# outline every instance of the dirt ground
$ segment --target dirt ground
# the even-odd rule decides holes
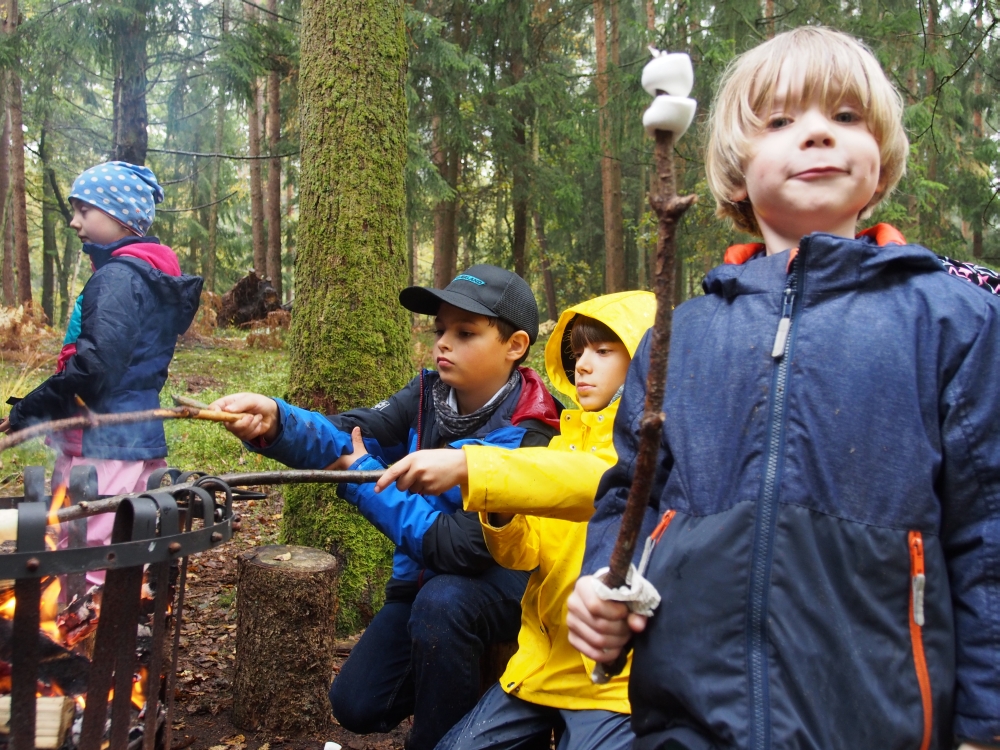
[[[231,724],[231,680],[236,654],[236,556],[249,548],[276,543],[281,520],[282,504],[280,493],[274,492],[265,500],[236,501],[233,508],[243,516],[242,528],[230,542],[218,548],[190,558],[175,695],[173,750],[320,750],[326,742],[333,741],[350,750],[394,750],[401,747],[410,722],[405,721],[391,733],[362,736],[350,733],[331,720],[331,729],[320,736],[283,737],[265,731],[255,732],[239,729]],[[337,671],[350,652],[357,637],[338,642],[335,667]]]

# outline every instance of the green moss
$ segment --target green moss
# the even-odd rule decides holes
[[[290,338],[289,398],[294,404],[333,414],[357,407],[370,407],[401,388],[412,377],[409,314],[398,303],[398,293],[407,282],[404,176],[406,158],[407,112],[403,86],[407,52],[401,0],[303,0],[302,11],[299,104],[301,119],[300,215],[296,259],[296,298]],[[342,560],[338,630],[348,632],[363,626],[383,602],[383,586],[391,568],[391,544],[348,505],[336,499],[332,488],[292,487],[285,490],[284,533],[286,540],[330,550]]]

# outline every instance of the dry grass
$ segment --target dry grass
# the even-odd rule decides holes
[[[14,308],[0,306],[0,350],[6,360],[21,362],[30,365],[36,365],[54,345],[58,344],[59,334],[43,323],[44,317],[38,318],[32,315],[31,310],[21,306]]]

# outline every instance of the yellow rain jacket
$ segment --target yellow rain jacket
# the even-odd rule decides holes
[[[611,436],[618,400],[598,412],[582,411],[566,367],[572,372],[572,355],[563,360],[563,352],[569,349],[566,326],[578,313],[603,322],[621,338],[631,356],[654,319],[656,303],[653,293],[633,291],[602,296],[572,307],[562,314],[545,349],[546,368],[552,385],[577,406],[562,412],[561,431],[546,448],[498,449],[486,446],[465,446],[469,479],[462,496],[466,510],[479,511],[487,544],[496,562],[510,569],[532,571],[522,602],[522,617],[517,649],[500,680],[503,690],[528,702],[561,709],[631,712],[627,694],[629,668],[605,685],[594,685],[589,677],[593,664],[569,644],[566,623],[567,601],[580,571],[586,542],[586,523],[593,513],[597,486],[605,470],[617,461]],[[518,513],[506,527],[490,526],[487,513]],[[564,452],[554,457],[552,450]]]

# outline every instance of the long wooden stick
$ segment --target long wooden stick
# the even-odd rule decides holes
[[[384,470],[363,471],[353,470],[280,470],[278,471],[219,474],[215,477],[230,487],[262,486],[307,483],[374,483],[384,474]],[[57,510],[55,515],[60,523],[116,510],[123,500],[137,496],[142,493],[127,493],[92,501],[87,501]],[[163,489],[175,490],[193,486],[194,481],[175,485],[169,485]]]
[[[176,408],[160,408],[142,411],[111,414],[97,414],[90,412],[80,416],[36,424],[0,439],[0,453],[36,437],[66,430],[89,428],[112,425],[124,425],[147,421],[174,419],[196,419],[220,422],[237,422],[242,415],[213,410],[200,409],[192,407],[180,407]]]
[[[650,196],[650,204],[658,218],[658,238],[655,268],[655,292],[657,300],[657,310],[652,333],[644,412],[639,425],[640,440],[633,479],[610,562],[610,570],[604,577],[604,583],[612,589],[624,586],[640,533],[654,478],[665,416],[662,411],[672,326],[674,299],[676,246],[675,239],[676,227],[681,217],[697,200],[697,195],[677,196],[673,160],[673,132],[657,130],[655,150],[658,190]],[[628,651],[624,649],[616,661],[604,666],[603,670],[608,677],[620,674],[625,665]]]

